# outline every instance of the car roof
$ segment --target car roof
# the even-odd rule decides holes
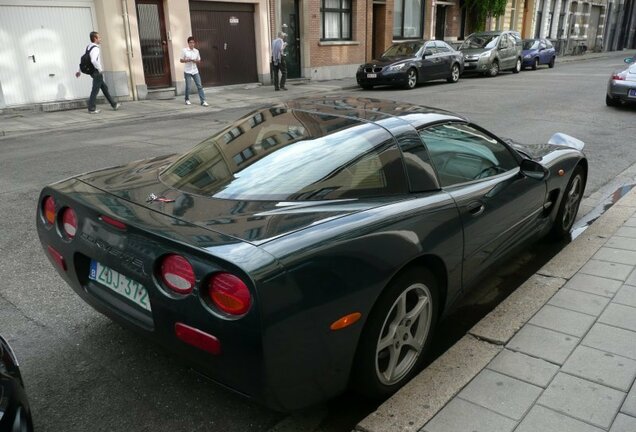
[[[316,113],[323,115],[352,118],[360,121],[373,122],[391,118],[399,118],[415,127],[442,121],[468,121],[466,117],[441,109],[413,104],[406,102],[369,98],[345,96],[324,96],[322,97],[304,97],[290,100],[277,105],[279,108]]]

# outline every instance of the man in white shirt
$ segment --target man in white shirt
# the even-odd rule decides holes
[[[94,31],[90,33],[90,38],[91,42],[86,49],[89,53],[94,69],[92,73],[90,74],[93,80],[91,93],[88,102],[88,110],[90,114],[97,114],[101,112],[101,110],[96,109],[96,98],[100,88],[114,111],[120,108],[121,104],[114,101],[109,93],[108,88],[103,79],[102,68],[100,57],[100,51],[101,37],[98,32]],[[77,79],[81,76],[81,73],[79,70],[76,74]]]
[[[191,36],[187,40],[189,46],[182,50],[182,55],[180,59],[180,63],[185,63],[184,69],[185,89],[185,104],[190,105],[191,103],[189,99],[190,83],[190,79],[192,79],[197,87],[201,105],[205,107],[210,106],[206,101],[197,65],[201,62],[201,58],[198,49],[194,48],[195,44],[195,39]]]
[[[277,33],[277,38],[272,41],[272,56],[273,82],[276,91],[283,90],[288,90],[285,86],[287,75],[287,70],[285,58],[285,49],[287,44],[285,40],[287,34],[281,31]],[[281,74],[280,81],[280,87],[279,84],[279,70]]]

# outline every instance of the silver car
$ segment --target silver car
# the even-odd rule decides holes
[[[493,77],[499,74],[500,70],[509,70],[516,74],[521,70],[522,60],[522,40],[519,33],[515,31],[488,31],[482,32],[474,33],[467,37],[459,49],[464,55],[464,72],[476,72]]]
[[[614,71],[608,82],[606,97],[606,106],[617,106],[623,103],[636,102],[636,54],[632,57],[624,58],[624,62],[628,64],[627,68],[626,68],[621,71]]]

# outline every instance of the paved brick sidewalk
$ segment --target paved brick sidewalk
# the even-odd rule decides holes
[[[358,424],[355,430],[368,432],[391,431],[454,432],[632,432],[636,431],[636,243],[636,189],[633,189],[470,331],[464,338],[376,411]]]

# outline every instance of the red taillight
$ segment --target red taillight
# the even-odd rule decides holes
[[[179,255],[168,255],[163,260],[161,264],[161,279],[168,288],[177,293],[182,294],[189,294],[193,290],[196,280],[193,268],[186,258]]]
[[[77,230],[77,218],[76,214],[74,210],[68,207],[67,207],[62,210],[62,227],[64,232],[69,239],[71,239],[75,237]]]
[[[221,350],[221,346],[219,341],[216,337],[193,327],[188,326],[182,323],[177,322],[175,325],[175,333],[177,337],[186,343],[193,346],[216,355],[220,354]]]
[[[102,221],[112,226],[121,230],[127,229],[126,228],[126,224],[110,217],[103,215],[99,217]]]
[[[626,79],[625,76],[620,73],[614,73],[611,78],[613,80],[624,80]]]
[[[209,285],[209,295],[215,305],[224,312],[234,315],[241,315],[247,312],[251,304],[251,293],[243,281],[234,275],[227,273],[217,273],[211,279]]]
[[[44,198],[42,207],[43,211],[43,215],[45,220],[48,225],[52,225],[55,221],[55,201],[50,195]]]
[[[62,255],[56,250],[53,247],[49,246],[47,248],[49,254],[55,263],[59,266],[61,270],[66,271],[67,269],[65,261]]]

